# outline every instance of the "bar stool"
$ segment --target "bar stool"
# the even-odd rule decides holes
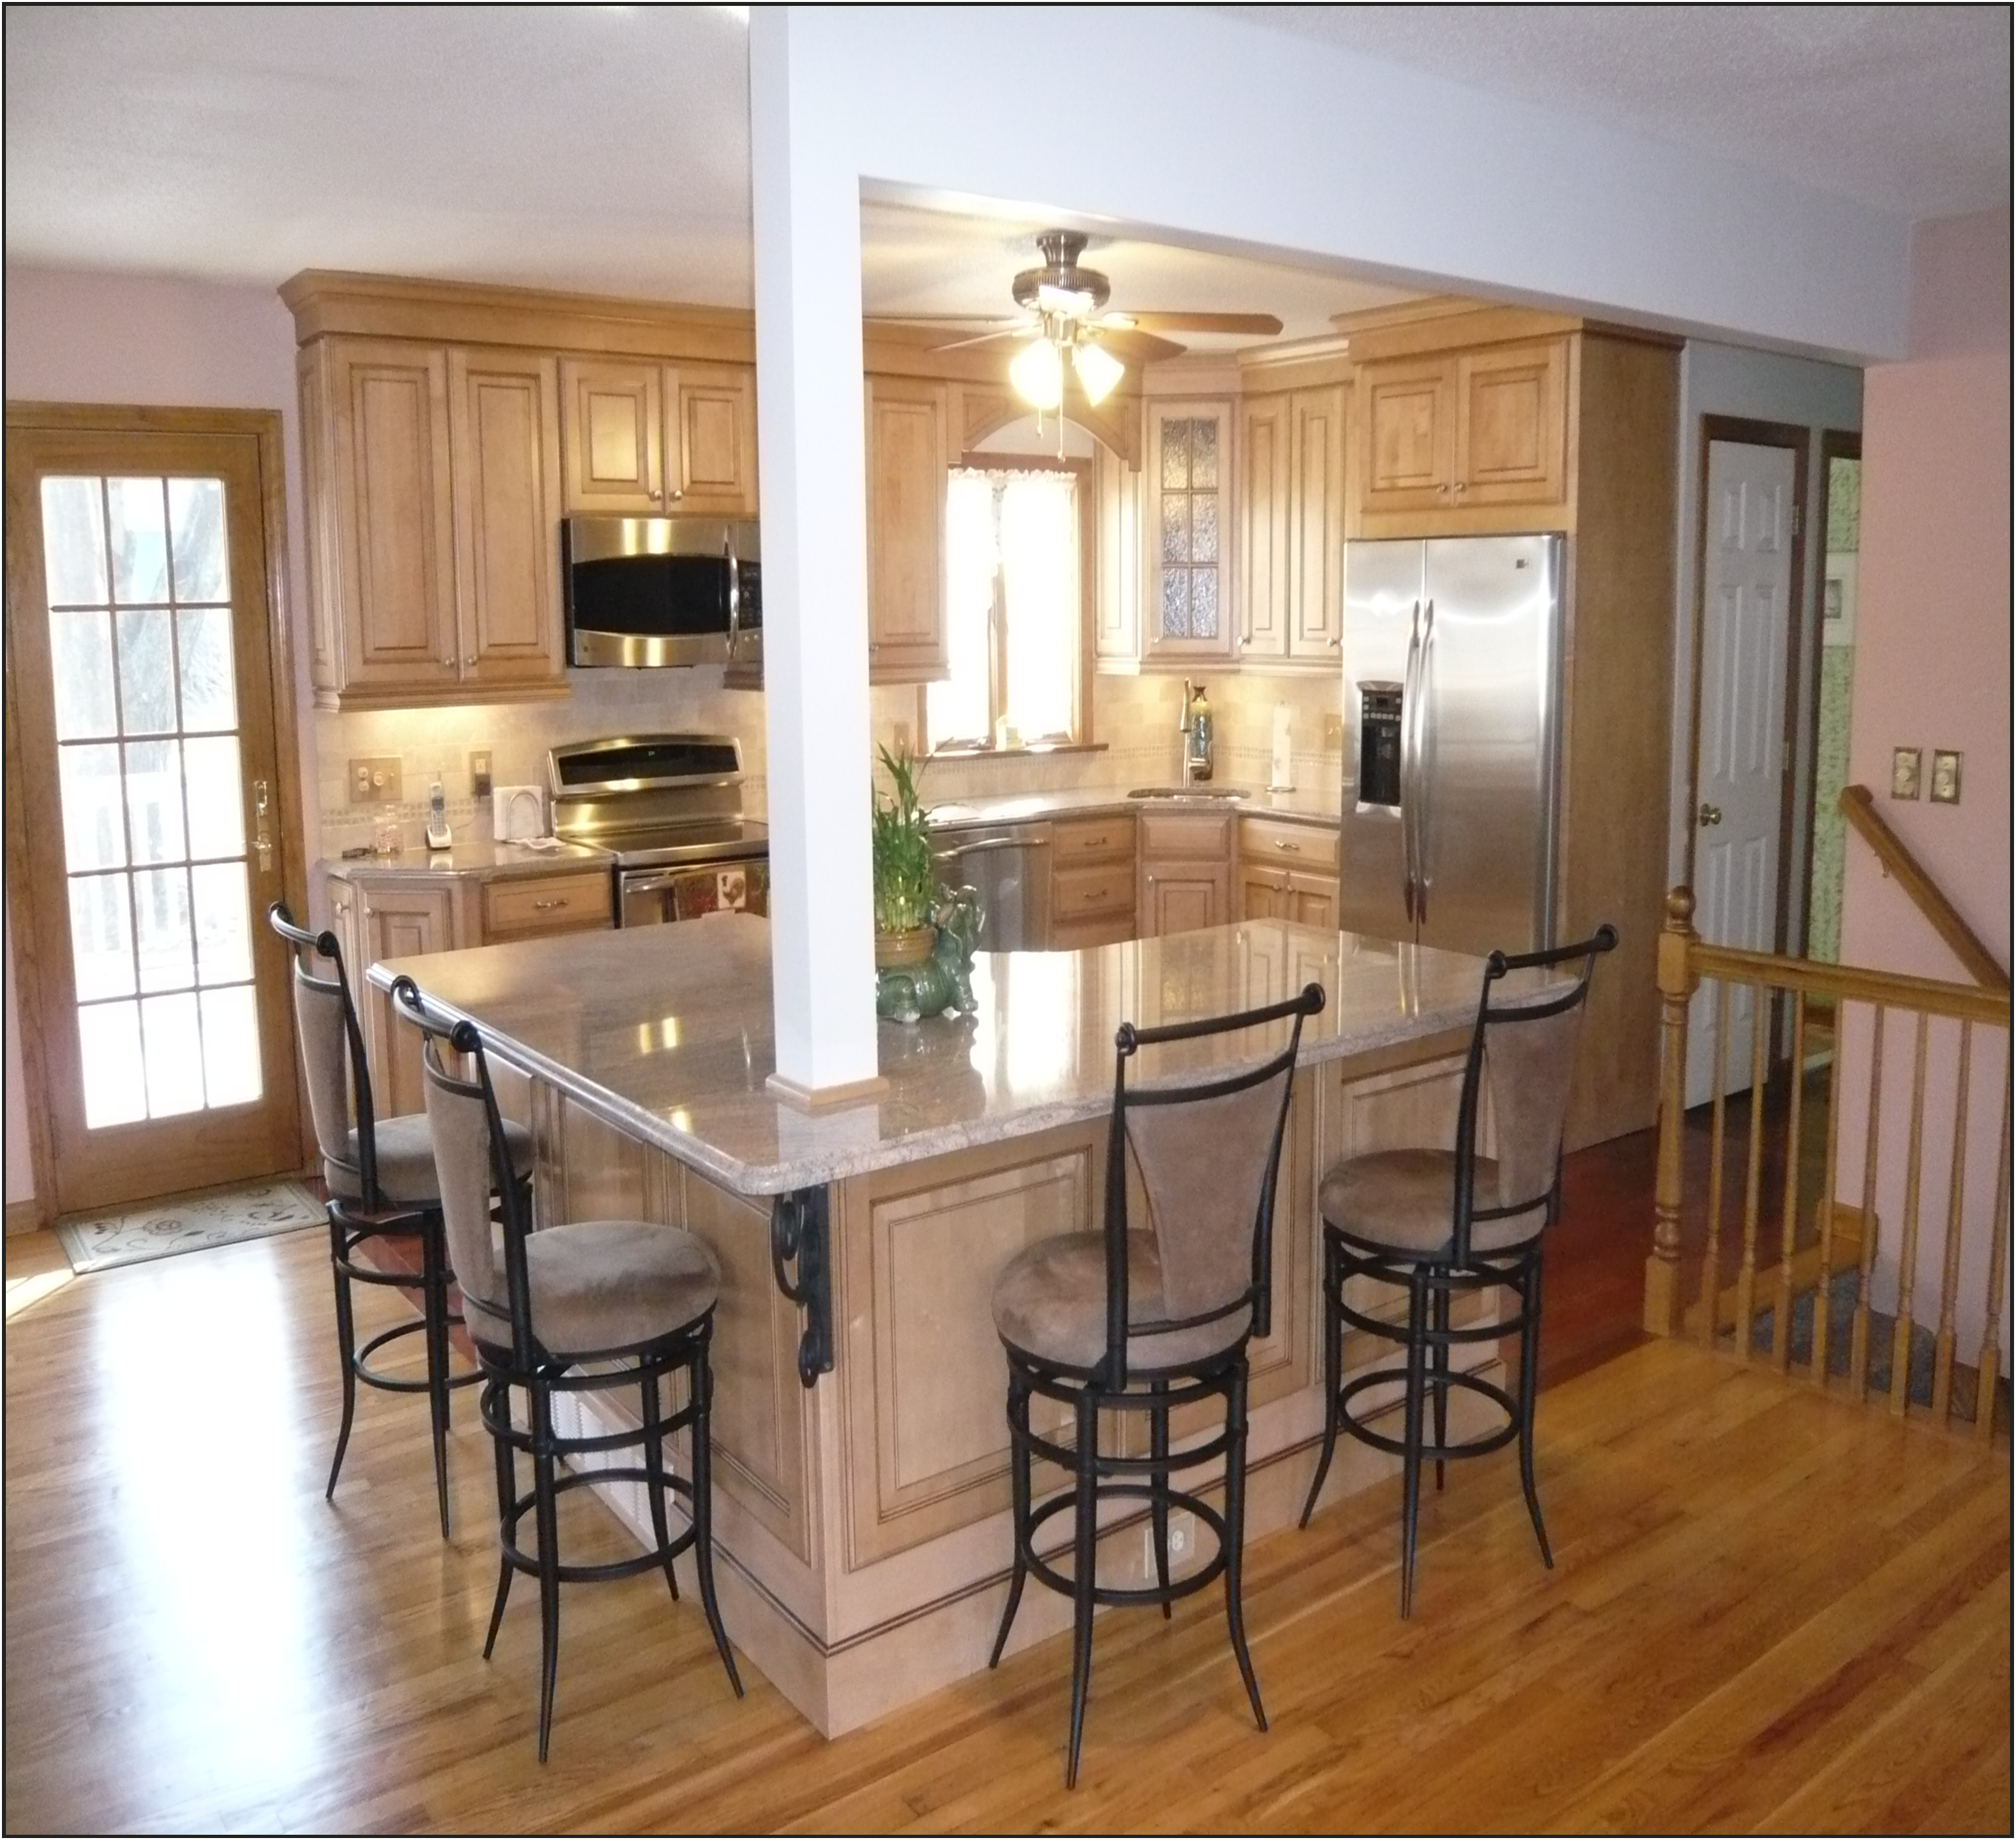
[[[483,1656],[491,1657],[517,1571],[538,1578],[542,1625],[538,1759],[546,1761],[556,1680],[560,1584],[624,1578],[661,1567],[676,1601],[675,1557],[692,1551],[704,1611],[736,1697],[744,1691],[718,1609],[711,1562],[710,1343],[720,1273],[710,1248],[684,1229],[632,1219],[553,1224],[532,1233],[525,1186],[510,1179],[509,1151],[481,1039],[473,1026],[440,1010],[404,976],[392,986],[395,1003],[423,1031],[424,1091],[445,1227],[484,1381],[479,1411],[494,1440],[499,1503],[500,1572]],[[599,1564],[563,1562],[558,1552],[557,1501],[567,1490],[607,1482],[643,1484],[655,1543],[635,1557]],[[562,1435],[554,1426],[553,1401],[635,1385],[642,1408],[637,1431]],[[665,1464],[663,1439],[683,1428],[690,1433],[690,1478],[675,1475]],[[669,1413],[661,1409],[661,1379],[684,1374],[686,1404]],[[665,1508],[668,1493],[685,1503],[687,1530],[672,1536]],[[516,1456],[531,1457],[534,1488],[518,1492]],[[527,1396],[527,1424],[513,1421],[513,1388]],[[501,1230],[493,1228],[488,1197],[494,1183],[501,1199]],[[520,1545],[520,1523],[532,1514],[535,1548]],[[608,1464],[610,1454],[635,1449],[638,1464]],[[444,1042],[466,1071],[452,1073],[441,1057]]]
[[[1229,1638],[1258,1728],[1267,1723],[1244,1630],[1241,1587],[1248,1338],[1269,1332],[1273,1201],[1301,1023],[1324,1006],[1323,988],[1312,983],[1291,999],[1215,1019],[1118,1032],[1103,1230],[1049,1237],[1025,1249],[1005,1267],[992,1290],[992,1316],[1008,1359],[1014,1554],[1007,1601],[988,1665],[999,1664],[1028,1575],[1074,1599],[1074,1647],[1067,1786],[1076,1784],[1090,1671],[1093,1618],[1096,1605],[1172,1604],[1224,1578]],[[1095,1575],[1098,1509],[1114,1500],[1146,1501],[1153,1530],[1157,1582],[1139,1588],[1099,1585]],[[1174,1583],[1168,1572],[1168,1515],[1172,1507],[1189,1511],[1218,1542],[1210,1561]],[[1207,1398],[1223,1400],[1224,1430],[1211,1441],[1171,1453],[1169,1414]],[[1104,1453],[1098,1435],[1101,1413],[1144,1413],[1150,1443],[1147,1457]],[[1237,1057],[1228,1037],[1288,1021],[1286,1046],[1255,1068],[1222,1075],[1216,1070]],[[1068,1576],[1035,1552],[1037,1531],[1054,1515],[1071,1515],[1074,1553]],[[1142,1049],[1189,1043],[1190,1051],[1160,1059],[1166,1076],[1194,1075],[1187,1083],[1129,1084],[1129,1064]],[[1172,1486],[1172,1474],[1223,1460],[1223,1514],[1194,1492]],[[1075,1439],[1068,1446],[1031,1428],[1032,1397],[1063,1405],[1072,1413]],[[1072,1472],[1075,1487],[1032,1507],[1031,1463],[1038,1456]],[[1129,1228],[1128,1171],[1130,1154],[1147,1197],[1148,1229]]]
[[[1400,1615],[1412,1615],[1422,1461],[1433,1460],[1440,1489],[1448,1460],[1483,1456],[1517,1441],[1523,1492],[1545,1565],[1553,1565],[1534,1481],[1532,1438],[1542,1295],[1543,1232],[1558,1211],[1561,1145],[1583,1010],[1597,958],[1615,948],[1617,932],[1606,924],[1589,938],[1561,949],[1488,959],[1463,1082],[1453,1150],[1403,1149],[1376,1151],[1341,1161],[1322,1181],[1326,1419],[1322,1453],[1300,1520],[1306,1526],[1330,1466],[1338,1431],[1403,1460]],[[1342,1378],[1341,1335],[1345,1325],[1405,1351],[1403,1430],[1398,1440],[1373,1428],[1356,1403],[1368,1389],[1390,1387],[1396,1377],[1388,1366]],[[1521,1366],[1517,1395],[1476,1375],[1451,1370],[1451,1349],[1517,1333]],[[1446,1428],[1449,1396],[1458,1390],[1488,1399],[1505,1419],[1480,1435],[1451,1444]],[[1517,1294],[1517,1314],[1468,1327],[1452,1326],[1453,1297],[1496,1287]],[[1345,1302],[1345,1287],[1361,1276],[1405,1292],[1408,1312],[1400,1323]],[[1577,963],[1573,981],[1494,1003],[1493,988],[1512,971]],[[1475,1145],[1480,1099],[1489,1079],[1499,1155],[1480,1157]],[[1424,1408],[1432,1404],[1433,1442],[1425,1442]]]
[[[358,1381],[386,1392],[429,1394],[439,1517],[443,1538],[450,1533],[446,1448],[452,1390],[479,1380],[477,1371],[451,1371],[448,1330],[463,1319],[448,1308],[448,1287],[453,1276],[446,1258],[431,1144],[423,1114],[380,1120],[376,1114],[361,1028],[334,934],[311,932],[296,924],[283,902],[275,902],[267,911],[270,927],[291,949],[297,1032],[326,1188],[344,1395],[340,1425],[325,1493],[333,1500],[352,1428]],[[421,1314],[355,1345],[351,1284],[395,1287],[418,1295]],[[373,1363],[378,1352],[414,1334],[423,1337],[427,1366],[424,1381],[395,1377]],[[380,1270],[357,1260],[358,1250],[376,1240],[411,1241],[419,1253],[420,1275],[402,1269]],[[513,1124],[506,1127],[518,1180],[527,1178],[533,1159],[530,1134]],[[331,974],[320,976],[310,968],[310,954],[329,962]]]

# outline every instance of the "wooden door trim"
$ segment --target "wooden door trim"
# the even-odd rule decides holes
[[[1824,587],[1830,503],[1831,463],[1835,459],[1862,459],[1862,436],[1859,430],[1822,429],[1820,436],[1820,472],[1817,511],[1814,521],[1818,535],[1823,600],[1813,625],[1813,639],[1807,673],[1808,706],[1812,712],[1812,762],[1807,778],[1805,843],[1801,873],[1808,895],[1802,911],[1802,924],[1796,956],[1805,957],[1810,944],[1812,913],[1812,884],[1817,808],[1817,776],[1820,705],[1824,648]]]
[[[1708,492],[1711,445],[1716,441],[1790,449],[1794,455],[1793,503],[1798,510],[1800,530],[1791,542],[1783,737],[1787,745],[1796,744],[1800,621],[1803,611],[1804,555],[1808,535],[1804,513],[1809,456],[1814,430],[1805,427],[1721,415],[1705,415],[1701,417],[1697,489],[1695,566],[1690,646],[1692,661],[1688,768],[1684,812],[1686,841],[1682,879],[1691,888],[1694,881],[1699,790],[1699,748],[1703,699],[1702,669],[1705,623],[1706,556],[1711,506]],[[1788,836],[1787,830],[1793,806],[1791,774],[1780,794],[1779,872],[1773,933],[1773,950],[1784,950],[1787,911]]]
[[[87,434],[172,433],[250,438],[255,448],[265,561],[269,684],[273,719],[282,886],[291,908],[298,916],[308,912],[303,787],[299,747],[293,628],[289,609],[283,419],[279,411],[11,401],[5,408],[5,430]],[[34,1097],[48,1091],[42,1019],[41,962],[26,894],[28,880],[15,636],[22,613],[14,600],[18,571],[13,550],[21,535],[9,531],[5,589],[7,618],[4,654],[6,902],[27,1104],[35,1219],[45,1226],[53,1219],[54,1153],[45,1108]],[[292,1055],[301,1125],[301,1167],[308,1167],[310,1118],[297,1052]],[[291,1042],[294,1028],[290,1011],[286,1025]]]

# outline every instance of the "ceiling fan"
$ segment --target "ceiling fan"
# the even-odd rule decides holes
[[[1128,358],[1139,363],[1175,357],[1186,347],[1160,333],[1181,331],[1273,336],[1283,330],[1280,319],[1265,313],[1153,311],[1104,312],[1111,286],[1106,274],[1078,264],[1089,238],[1080,231],[1049,230],[1035,238],[1044,265],[1017,273],[1010,285],[1011,297],[1022,312],[1017,318],[979,320],[992,329],[932,347],[947,351],[1011,338],[1026,341],[1010,365],[1010,378],[1019,394],[1039,411],[1055,409],[1062,401],[1067,357],[1089,401],[1096,405],[1118,383]],[[975,324],[970,316],[920,315],[926,324]]]

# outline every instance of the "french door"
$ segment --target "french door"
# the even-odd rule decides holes
[[[276,445],[254,434],[79,424],[77,413],[9,409],[5,455],[9,870],[20,877],[10,909],[41,1089],[26,1096],[43,1115],[55,1212],[67,1212],[299,1168],[299,1111],[286,960],[262,914],[284,891],[262,469],[278,465]],[[138,411],[135,421],[195,419]]]

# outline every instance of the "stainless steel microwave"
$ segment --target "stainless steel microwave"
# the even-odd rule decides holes
[[[568,662],[575,667],[657,667],[715,663],[761,665],[761,607],[759,526],[754,522],[704,518],[576,516],[562,520],[561,542]]]

